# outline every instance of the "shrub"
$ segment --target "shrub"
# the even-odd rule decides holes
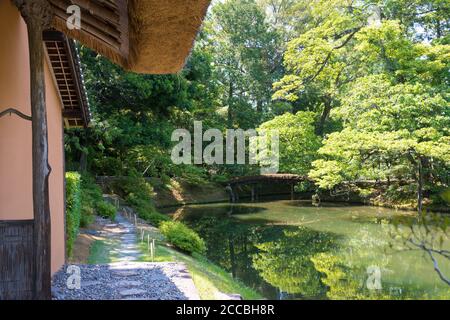
[[[73,172],[67,172],[66,175],[66,228],[67,236],[66,247],[68,257],[72,256],[73,246],[79,230],[81,214],[81,178],[79,173]]]
[[[176,247],[191,254],[196,253],[203,254],[206,250],[205,244],[202,238],[193,230],[188,227],[184,224],[180,222],[172,221],[166,221],[161,223],[160,228],[161,233],[165,236],[167,240]]]
[[[96,185],[93,177],[87,174],[83,174],[81,178],[81,216],[80,227],[86,227],[93,223],[95,218],[95,211],[97,204],[103,202],[102,193],[100,188]]]
[[[132,197],[126,202],[136,199],[140,199],[145,200],[151,203],[153,195],[154,195],[153,188],[144,178],[140,177],[132,176],[127,177],[121,177],[116,180],[112,183],[112,188],[114,192],[120,196],[125,199]],[[130,204],[134,204],[131,201]]]
[[[159,226],[161,222],[171,220],[168,216],[158,213],[153,204],[152,198],[154,194],[152,186],[143,177],[122,177],[114,182],[112,186],[114,192],[120,196],[137,212],[138,216],[155,226]]]
[[[447,204],[450,204],[450,189],[446,190],[445,192],[441,193],[441,196]]]
[[[96,210],[98,215],[105,218],[110,218],[111,220],[115,220],[116,214],[116,207],[113,205],[105,201],[104,201],[97,203]]]
[[[89,204],[87,204],[82,200],[81,208],[80,227],[82,228],[86,228],[90,226],[95,220],[95,212],[93,207]],[[83,195],[82,198],[83,200]]]

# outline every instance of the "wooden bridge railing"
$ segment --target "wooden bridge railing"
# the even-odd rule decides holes
[[[310,181],[309,177],[293,174],[263,174],[265,175],[249,176],[237,177],[229,181],[228,180],[227,190],[230,195],[230,201],[233,203],[238,202],[239,196],[236,189],[241,186],[246,185],[251,185],[251,200],[254,202],[257,196],[255,188],[255,185],[259,184],[268,183],[274,183],[289,184],[291,187],[291,199],[294,199],[294,188],[296,184],[302,181]]]

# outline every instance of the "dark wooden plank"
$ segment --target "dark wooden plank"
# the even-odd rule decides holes
[[[24,220],[22,221],[0,221],[0,300],[25,300],[33,298],[34,282],[34,257],[33,252],[34,248],[33,243],[33,220]]]

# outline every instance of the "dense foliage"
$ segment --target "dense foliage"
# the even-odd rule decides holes
[[[121,177],[114,182],[112,186],[113,191],[124,199],[137,213],[139,217],[149,222],[155,226],[159,226],[161,222],[171,220],[168,216],[158,213],[155,208],[152,201],[153,193],[153,188],[145,179],[140,177],[131,176],[129,177]]]
[[[67,172],[66,175],[66,233],[67,237],[66,242],[66,252],[69,257],[72,255],[74,243],[79,231],[81,215],[81,177],[78,173],[74,172]]]
[[[115,206],[107,202],[103,201],[99,203],[98,204],[96,210],[98,215],[104,218],[108,218],[114,221],[115,220],[116,212],[117,210]]]
[[[103,202],[102,193],[101,189],[96,185],[93,177],[87,174],[83,174],[81,177],[81,214],[80,227],[86,227],[94,222],[96,212],[96,208],[98,204]]]
[[[88,170],[98,175],[152,177],[185,179],[195,184],[214,178],[224,182],[228,177],[256,173],[257,167],[249,165],[174,165],[170,159],[171,133],[175,128],[193,129],[193,120],[203,120],[203,129],[249,128],[276,129],[280,131],[280,171],[307,174],[315,180],[318,188],[331,189],[346,181],[365,180],[411,181],[415,186],[397,196],[405,198],[430,197],[439,202],[438,194],[448,188],[450,111],[448,91],[450,46],[448,33],[449,7],[447,2],[436,0],[351,1],[347,0],[279,0],[274,1],[230,0],[213,4],[184,70],[176,75],[140,75],[126,72],[87,48],[80,48],[94,121],[88,131],[67,131],[68,168]]]

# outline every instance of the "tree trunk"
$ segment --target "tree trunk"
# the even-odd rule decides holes
[[[418,213],[421,214],[422,212],[423,192],[423,166],[422,159],[419,155],[419,158],[417,162],[418,168],[418,180],[417,199],[417,203]]]
[[[331,99],[329,99],[327,98],[324,103],[324,109],[321,116],[316,132],[319,136],[323,136],[325,125],[326,122],[329,116],[332,106]]]
[[[232,129],[233,125],[233,86],[231,80],[229,84],[228,101],[228,114],[227,112],[228,117],[227,122],[228,120],[228,128]]]
[[[261,100],[259,100],[257,101],[256,110],[259,115],[261,115],[263,111],[263,104]]]
[[[291,189],[291,200],[295,200],[294,199],[295,186],[294,183],[291,183],[291,187],[290,185]]]
[[[34,224],[34,240],[35,276],[34,299],[51,299],[51,228],[49,198],[49,175],[51,170],[48,161],[48,144],[47,121],[45,98],[44,52],[42,34],[45,28],[49,26],[51,21],[51,8],[46,0],[18,0],[14,2],[19,9],[27,24],[29,48],[31,102],[32,130],[32,158],[33,180],[33,202]]]
[[[87,171],[87,156],[88,156],[86,152],[85,151],[81,151],[81,154],[79,162],[80,162],[79,167],[80,172],[83,173]]]
[[[436,23],[436,36],[439,40],[442,36],[442,31],[441,24],[439,20],[437,20]]]
[[[233,235],[229,235],[229,242],[230,259],[231,271],[232,277],[235,278],[236,276],[236,262],[235,255],[234,244]]]

